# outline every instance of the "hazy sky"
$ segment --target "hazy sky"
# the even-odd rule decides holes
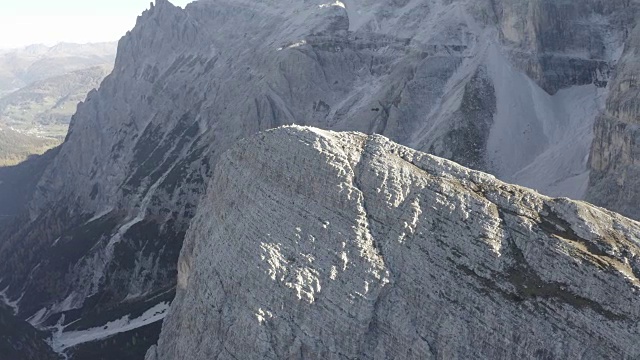
[[[133,27],[137,16],[150,6],[150,0],[0,0],[0,48],[7,48],[20,47],[32,44],[42,43],[50,45],[60,42],[74,42],[81,43],[92,42],[113,41],[117,40]],[[173,4],[183,7],[193,0],[170,0]]]

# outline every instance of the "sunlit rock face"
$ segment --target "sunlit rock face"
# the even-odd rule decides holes
[[[221,158],[209,190],[189,230],[180,260],[177,296],[164,323],[159,344],[148,351],[146,360],[303,358],[308,359],[428,359],[433,358],[478,359],[633,358],[640,355],[638,298],[640,262],[640,224],[611,212],[567,199],[552,199],[439,158],[402,147],[381,136],[369,136],[359,133],[334,133],[311,128],[287,127],[268,131],[239,143]]]
[[[182,9],[162,0],[140,16],[135,27],[120,41],[114,71],[79,105],[66,140],[38,183],[26,212],[4,236],[0,249],[0,286],[11,301],[19,300],[19,315],[39,326],[66,325],[83,318],[65,331],[99,327],[112,320],[149,309],[172,298],[177,279],[177,260],[188,227],[224,152],[241,139],[265,130],[288,124],[310,125],[324,129],[380,134],[409,147],[443,157],[552,196],[585,197],[589,176],[588,162],[595,119],[605,108],[624,46],[629,46],[638,3],[627,1],[491,1],[487,0],[321,1],[198,1]]]

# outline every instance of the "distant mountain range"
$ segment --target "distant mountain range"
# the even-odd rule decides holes
[[[34,45],[19,49],[10,50],[0,53],[0,97],[29,85],[35,82],[74,71],[102,65],[112,65],[115,59],[117,45],[114,41],[107,43],[85,44],[76,44],[62,43],[52,47],[41,45]]]
[[[98,87],[105,76],[109,74],[113,66],[116,50],[116,43],[79,44],[63,43],[52,47],[41,45],[34,45],[15,50],[4,50],[0,55],[0,166],[12,165],[20,162],[30,155],[39,154],[61,143],[66,135],[71,116],[75,113],[77,104],[84,100],[89,91]]]

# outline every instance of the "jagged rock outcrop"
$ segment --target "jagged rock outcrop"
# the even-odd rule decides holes
[[[611,88],[611,94],[608,99],[606,110],[597,120],[595,128],[595,139],[592,146],[590,163],[591,175],[587,199],[599,205],[604,206],[636,219],[640,218],[640,192],[638,191],[640,182],[640,24],[633,31],[625,47],[623,56],[617,69],[617,74]]]
[[[640,298],[640,223],[585,203],[546,197],[528,189],[504,183],[491,176],[393,143],[382,136],[332,132],[300,127],[286,127],[265,132],[243,141],[222,156],[210,188],[190,228],[179,263],[178,292],[164,324],[159,344],[148,351],[147,360],[192,359],[431,359],[570,359],[637,358],[640,354]]]
[[[0,288],[6,288],[9,301],[19,300],[19,316],[40,327],[54,326],[63,333],[92,329],[171,300],[176,283],[177,261],[183,239],[222,153],[243,138],[263,130],[294,123],[336,130],[349,130],[386,135],[394,141],[494,174],[501,179],[535,188],[544,193],[582,198],[588,180],[587,157],[593,136],[592,126],[608,93],[609,69],[614,69],[638,7],[636,1],[582,1],[458,0],[382,0],[314,1],[236,0],[197,1],[182,9],[161,0],[139,17],[135,28],[120,41],[114,71],[79,105],[66,140],[41,178],[26,211],[0,243]]]

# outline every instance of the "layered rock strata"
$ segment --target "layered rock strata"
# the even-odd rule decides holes
[[[381,136],[356,133],[335,133],[309,128],[287,127],[262,133],[238,144],[222,157],[208,193],[191,226],[180,258],[177,296],[164,323],[159,344],[148,351],[146,360],[193,359],[272,359],[293,358],[316,359],[469,359],[635,358],[639,356],[640,224],[608,211],[568,199],[552,199],[525,188],[507,184],[485,174],[400,146]]]

